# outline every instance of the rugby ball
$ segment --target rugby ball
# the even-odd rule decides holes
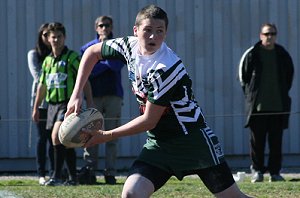
[[[103,123],[104,122],[103,115],[97,109],[93,108],[83,109],[78,115],[75,115],[75,113],[71,113],[68,117],[65,118],[61,125],[59,129],[58,136],[60,142],[65,146],[69,148],[72,148],[81,147],[89,140],[82,133],[81,129],[84,128],[88,129],[97,130],[102,129]]]

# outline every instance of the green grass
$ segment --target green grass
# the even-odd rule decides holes
[[[39,186],[37,179],[24,179],[0,180],[0,197],[6,197],[2,194],[12,193],[16,195],[15,197],[32,198],[87,198],[104,197],[111,198],[120,197],[125,178],[118,178],[118,185],[105,185],[103,179],[98,179],[99,185],[83,185],[66,187],[62,186],[56,187],[51,187]],[[288,181],[292,178],[286,178],[287,182],[280,182],[270,183],[266,181],[262,183],[256,183],[254,184],[250,183],[250,179],[247,177],[245,181],[238,184],[242,191],[255,197],[264,198],[295,198],[300,197],[300,182],[294,181],[296,182]],[[154,193],[152,197],[175,198],[198,198],[213,197],[200,180],[194,177],[186,177],[183,181],[179,181],[175,178],[171,178],[166,185],[161,188],[158,192]]]

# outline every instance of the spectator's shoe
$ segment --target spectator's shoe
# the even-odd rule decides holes
[[[271,175],[269,179],[269,182],[276,182],[281,181],[285,181],[285,179],[279,174],[273,174],[275,175]]]
[[[97,181],[95,173],[91,168],[87,167],[83,167],[79,172],[77,177],[78,179],[79,184],[90,185],[97,184]]]
[[[90,183],[93,184],[97,184],[97,180],[96,175],[92,174],[90,177]]]
[[[260,172],[255,172],[252,177],[251,179],[251,183],[262,182],[263,182],[264,178],[263,174]]]
[[[61,186],[64,184],[61,182],[62,181],[54,178],[52,178],[48,180],[45,184],[45,186]]]
[[[64,182],[63,185],[66,186],[77,186],[78,185],[77,181],[73,180],[68,180]]]
[[[105,176],[104,179],[105,179],[105,183],[111,185],[115,185],[116,184],[116,180],[114,176]]]
[[[39,177],[39,185],[43,186],[43,184],[44,186],[46,182],[45,177]]]

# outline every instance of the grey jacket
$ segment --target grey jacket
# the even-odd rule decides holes
[[[32,88],[31,93],[31,107],[33,107],[35,100],[36,96],[36,92],[39,82],[40,73],[42,65],[43,64],[38,62],[37,53],[35,49],[33,49],[29,51],[27,55],[28,65],[29,70],[33,78]],[[41,104],[39,108],[47,109],[47,102],[44,100]]]

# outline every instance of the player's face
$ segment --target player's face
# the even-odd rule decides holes
[[[51,32],[49,32],[48,40],[50,44],[52,49],[60,49],[64,48],[65,38],[65,37],[62,32],[58,31],[53,32],[52,30]]]
[[[160,47],[164,40],[165,40],[167,31],[166,28],[165,21],[160,19],[156,19],[148,18],[149,19],[144,19],[139,26],[134,26],[134,35],[138,37],[140,48],[140,53],[143,55],[150,55],[157,51]]]
[[[273,49],[275,44],[276,38],[276,34],[277,34],[276,30],[272,27],[268,26],[264,26],[261,31],[260,36],[261,42],[262,40],[262,45],[267,49]]]

